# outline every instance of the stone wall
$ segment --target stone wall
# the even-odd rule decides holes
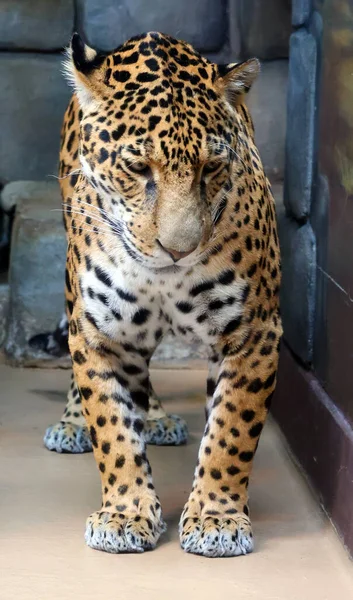
[[[282,294],[282,310],[285,338],[294,353],[306,365],[311,365],[313,358],[315,322],[317,244],[315,215],[326,212],[326,206],[323,210],[318,206],[314,206],[314,202],[324,202],[324,196],[316,194],[315,190],[319,183],[315,178],[317,131],[317,119],[319,66],[318,61],[322,32],[322,20],[320,14],[315,9],[315,0],[293,0],[292,22],[294,30],[290,39],[290,50],[287,105],[287,128],[285,158],[284,202],[285,211],[279,219],[283,269]]]
[[[282,180],[284,171],[285,114],[288,44],[290,25],[290,0],[202,0],[173,2],[164,0],[6,0],[0,0],[0,75],[2,84],[0,91],[0,123],[2,142],[0,146],[0,186],[4,188],[0,203],[0,273],[7,261],[6,241],[15,205],[17,209],[13,230],[9,276],[11,290],[2,285],[0,297],[0,328],[7,313],[7,335],[0,331],[0,340],[5,338],[8,355],[20,362],[32,358],[27,343],[28,337],[56,324],[63,302],[61,282],[64,257],[64,233],[59,223],[60,217],[52,217],[53,197],[59,209],[58,190],[49,192],[47,197],[42,197],[43,184],[32,186],[29,181],[53,182],[50,190],[55,190],[59,143],[61,120],[71,92],[60,72],[64,49],[74,30],[78,30],[86,42],[98,49],[107,50],[114,48],[129,37],[147,30],[160,30],[193,43],[200,52],[219,63],[241,60],[256,55],[263,61],[262,75],[251,94],[249,101],[254,118],[258,143],[267,173],[272,179]],[[44,247],[49,248],[56,267],[50,276],[46,273],[43,262]],[[12,182],[21,182],[16,188]]]
[[[170,2],[163,0],[77,0],[75,4],[70,0],[0,0],[0,50],[1,102],[0,121],[3,143],[0,148],[0,182],[45,178],[56,171],[60,125],[70,93],[61,73],[62,48],[68,44],[73,29],[77,29],[88,43],[96,48],[107,50],[114,48],[128,37],[146,30],[160,30],[187,40],[203,53],[220,62],[237,60],[256,55],[263,60],[277,60],[288,56],[288,40],[290,29],[289,0],[216,0],[203,0]],[[269,161],[269,169],[278,167]],[[284,81],[276,83],[282,90]],[[262,152],[267,153],[264,143]]]
[[[73,28],[74,18],[74,7],[71,0],[0,0],[0,71],[1,83],[0,100],[1,104],[0,119],[0,126],[2,141],[0,148],[0,183],[21,179],[40,179],[56,172],[61,120],[70,93],[60,71],[60,65],[62,48],[68,43]]]

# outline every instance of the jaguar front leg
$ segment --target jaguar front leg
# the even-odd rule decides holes
[[[209,406],[209,415],[199,452],[198,462],[195,472],[192,491],[184,508],[180,522],[180,532],[181,544],[185,551],[212,557],[223,556],[235,556],[253,551],[253,538],[248,505],[248,482],[258,441],[267,415],[271,398],[275,387],[278,353],[275,340],[276,334],[272,331],[260,333],[266,345],[253,346],[251,353],[244,357],[229,356],[224,358],[220,365],[218,377],[215,385],[212,402]]]
[[[79,391],[72,373],[70,387],[67,396],[67,402],[62,416],[59,422],[48,427],[44,436],[44,443],[47,449],[61,453],[69,453],[74,454],[88,452],[92,451],[92,445],[85,419],[82,412],[82,406]]]
[[[146,446],[143,431],[148,408],[149,386],[148,369],[146,361],[137,351],[128,351],[119,345],[113,347],[106,343],[95,343],[95,347],[87,343],[83,334],[79,333],[80,319],[73,318],[71,329],[75,334],[70,336],[70,349],[73,360],[74,374],[81,395],[83,410],[89,430],[96,462],[100,473],[102,489],[102,507],[88,518],[85,537],[87,544],[93,548],[115,553],[124,552],[139,552],[154,548],[161,534],[165,529],[160,503],[154,488],[150,467],[146,454]]]

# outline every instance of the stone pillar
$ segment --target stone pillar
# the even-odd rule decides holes
[[[317,243],[313,218],[314,209],[313,201],[316,183],[315,176],[317,128],[318,60],[318,48],[321,38],[321,16],[313,10],[312,0],[293,0],[292,23],[294,30],[290,39],[290,49],[287,106],[287,133],[286,138],[284,199],[285,211],[280,217],[280,237],[282,252],[283,275],[282,292],[282,311],[284,326],[284,336],[291,349],[304,364],[310,365],[313,361],[316,294],[316,273]]]

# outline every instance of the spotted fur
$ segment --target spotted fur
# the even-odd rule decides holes
[[[78,386],[86,425],[80,416],[77,437],[87,427],[102,482],[102,508],[88,519],[86,533],[87,545],[110,552],[139,552],[155,546],[165,527],[146,452],[144,430],[152,396],[148,370],[149,359],[165,333],[170,330],[187,340],[198,339],[209,347],[210,367],[207,385],[207,422],[200,449],[191,492],[180,519],[180,543],[186,551],[209,556],[232,556],[251,552],[253,545],[247,491],[253,459],[275,386],[279,344],[282,332],[279,311],[280,262],[273,197],[255,144],[252,121],[243,99],[260,69],[257,60],[218,67],[198,54],[190,45],[156,32],[131,39],[110,54],[96,53],[74,35],[66,68],[76,90],[65,116],[62,137],[60,171],[68,243],[66,285],[69,338],[75,381],[72,393],[78,403]],[[156,399],[156,417],[166,417]]]

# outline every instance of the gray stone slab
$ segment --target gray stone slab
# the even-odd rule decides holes
[[[281,242],[282,264],[281,308],[284,330],[284,337],[293,352],[306,364],[311,364],[313,357],[314,324],[316,277],[316,240],[310,224],[299,225],[292,219],[282,212],[278,216],[280,244]]]
[[[279,60],[262,64],[262,69],[258,79],[254,84],[249,94],[247,102],[254,120],[255,130],[255,137],[266,172],[272,178],[283,178],[284,172],[284,154],[286,130],[286,107],[288,64],[288,60]]]
[[[181,366],[185,365],[190,361],[205,361],[207,358],[207,348],[201,344],[197,342],[187,344],[182,340],[175,337],[171,334],[168,334],[162,341],[154,353],[151,362],[151,366],[167,365],[170,364],[175,366],[180,364]]]
[[[299,27],[307,24],[310,18],[311,13],[313,9],[313,0],[292,0],[292,23],[294,27]]]
[[[8,318],[9,302],[9,285],[6,283],[0,283],[0,349],[4,343],[6,338],[7,322]]]
[[[61,211],[52,210],[60,207],[60,197],[57,183],[51,186],[51,190],[47,187],[46,201],[39,195],[44,191],[40,183],[38,198],[33,187],[32,193],[22,199],[18,196],[16,215],[13,228],[9,274],[10,298],[8,330],[5,349],[9,357],[18,363],[23,363],[29,358],[33,358],[33,350],[28,348],[28,339],[37,333],[54,329],[58,319],[64,309],[64,278],[66,243]]]
[[[2,53],[0,57],[0,128],[2,142],[0,146],[0,181],[6,181],[25,179],[40,179],[57,172],[60,132],[63,115],[71,93],[61,73],[62,56],[28,53]]]
[[[239,17],[239,22],[241,42],[241,56],[244,58],[255,56],[265,60],[288,57],[289,43],[289,38],[291,31],[291,0],[231,0],[236,3]]]
[[[287,129],[285,163],[285,186],[284,201],[287,208],[297,219],[305,219],[310,215],[315,144],[316,102],[316,70],[317,48],[313,35],[305,30],[299,30],[291,35],[288,86],[287,115]]]
[[[10,211],[18,206],[21,208],[23,204],[25,209],[27,209],[27,203],[33,201],[33,211],[36,206],[43,206],[45,210],[50,210],[61,207],[61,200],[60,189],[57,180],[47,181],[20,181],[14,181],[5,185],[1,193],[1,205],[5,211]]]
[[[0,0],[0,48],[32,50],[51,50],[60,49],[68,43],[72,32],[74,20],[74,11],[73,0]]]
[[[322,15],[318,10],[314,10],[311,14],[309,22],[307,28],[314,37],[318,44],[322,41],[323,33],[323,19]],[[318,50],[318,56],[321,56],[321,52]]]
[[[227,25],[226,4],[225,0],[198,0],[194,2],[187,0],[180,0],[173,2],[162,0],[99,0],[77,0],[77,23],[79,32],[83,35],[89,45],[104,50],[111,50],[129,38],[147,31],[159,31],[185,40],[191,43],[200,50],[212,52],[221,48],[227,40]]]

